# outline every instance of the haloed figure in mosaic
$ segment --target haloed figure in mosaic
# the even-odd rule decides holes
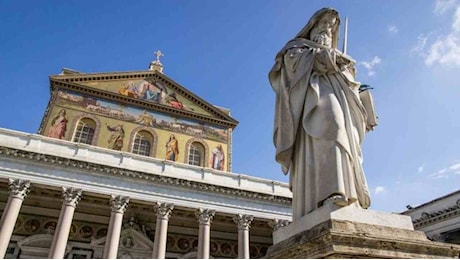
[[[108,142],[108,148],[115,150],[121,150],[123,146],[123,141],[125,134],[125,132],[122,124],[121,126],[120,124],[113,127],[110,126],[106,124],[107,130],[111,132],[111,135],[107,142]]]
[[[214,169],[220,170],[224,170],[224,166],[225,158],[224,152],[221,144],[219,144],[211,151],[212,153],[211,167]]]
[[[63,139],[64,138],[67,127],[68,120],[66,115],[66,111],[65,109],[61,109],[58,114],[57,116],[52,119],[51,124],[48,131],[48,135],[46,136],[59,139]]]
[[[276,159],[285,174],[290,173],[290,184],[293,194],[293,221],[328,203],[333,203],[339,206],[351,205],[368,209],[370,205],[370,197],[362,166],[361,144],[366,130],[366,112],[359,97],[359,89],[360,83],[355,80],[355,62],[348,56],[337,50],[340,19],[336,9],[324,8],[315,13],[304,28],[290,41],[281,50],[276,56],[274,65],[269,74],[269,80],[276,94],[276,100],[274,134],[274,142],[276,149]]]
[[[166,160],[176,161],[179,153],[178,142],[174,135],[171,135],[167,143],[166,144]]]

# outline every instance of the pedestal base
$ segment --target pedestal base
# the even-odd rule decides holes
[[[458,258],[460,254],[460,246],[456,245],[429,241],[422,231],[414,231],[411,223],[409,217],[396,214],[383,213],[355,208],[347,207],[335,210],[327,207],[323,207],[301,219],[293,222],[289,225],[274,232],[274,245],[270,247],[265,258]]]

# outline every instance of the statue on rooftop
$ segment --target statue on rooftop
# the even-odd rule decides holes
[[[340,207],[349,205],[365,208],[370,207],[370,197],[362,165],[361,145],[365,132],[370,129],[367,123],[367,113],[360,98],[359,91],[360,83],[355,80],[355,60],[337,49],[340,19],[337,10],[324,7],[315,13],[304,28],[277,53],[275,63],[269,74],[269,80],[276,95],[274,131],[274,142],[276,149],[276,159],[285,174],[290,173],[290,187],[293,193],[293,220],[298,219],[327,203],[333,203]]]

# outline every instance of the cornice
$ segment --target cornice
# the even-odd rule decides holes
[[[415,219],[413,220],[414,228],[418,229],[419,228],[437,223],[457,216],[460,216],[460,200],[458,200],[456,204],[456,205],[431,213],[423,212],[421,218]]]
[[[272,203],[276,203],[284,205],[290,205],[293,199],[285,197],[238,189],[211,184],[203,183],[195,181],[153,174],[121,168],[94,163],[50,155],[0,146],[0,157],[29,162],[55,166],[80,171],[86,171],[92,174],[99,174],[116,176],[129,178],[135,181],[149,182],[154,184],[167,185],[173,187],[178,187],[200,191],[240,197],[252,200],[266,201]]]
[[[237,126],[238,121],[226,114],[218,108],[207,102],[186,89],[165,75],[153,72],[147,72],[143,71],[141,72],[107,73],[89,74],[61,75],[50,76],[50,83],[52,91],[56,87],[64,88],[103,98],[156,110],[158,111],[185,117],[197,120],[205,121],[214,124],[223,125],[233,129]],[[150,102],[146,102],[140,99],[128,97],[112,92],[89,87],[79,83],[84,82],[110,80],[143,79],[146,78],[154,78],[166,84],[179,94],[189,99],[214,116],[212,117],[174,108],[167,106]]]

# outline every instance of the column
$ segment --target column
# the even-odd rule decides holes
[[[249,231],[250,225],[253,220],[253,216],[249,215],[245,215],[239,214],[233,218],[234,222],[237,223],[238,227],[238,258],[241,259],[249,259],[250,257],[249,246]]]
[[[117,196],[111,195],[111,201],[110,199],[111,209],[111,215],[108,228],[108,233],[106,237],[106,240],[103,255],[103,259],[116,259],[117,256],[120,237],[123,217],[129,202],[129,197],[121,196]]]
[[[157,203],[155,205],[157,218],[156,219],[156,225],[154,242],[152,258],[157,259],[164,259],[165,257],[167,240],[167,236],[168,222],[174,207],[173,204],[167,203]]]
[[[198,247],[197,258],[200,259],[209,259],[210,245],[210,226],[212,219],[215,215],[215,211],[213,210],[200,208],[195,214],[198,219],[199,225],[198,243]]]
[[[81,199],[82,191],[81,189],[69,188],[62,187],[63,197],[63,202],[58,222],[56,228],[48,257],[48,258],[53,259],[63,259],[64,257],[69,235],[73,217],[76,206]]]
[[[30,190],[30,181],[21,180],[17,179],[9,179],[9,197],[6,205],[3,212],[0,222],[0,259],[3,259],[5,255],[17,220],[23,201],[29,192]]]
[[[286,220],[272,219],[274,220],[269,221],[268,224],[272,229],[273,231],[274,232],[281,228],[286,226],[290,224],[290,221]]]

